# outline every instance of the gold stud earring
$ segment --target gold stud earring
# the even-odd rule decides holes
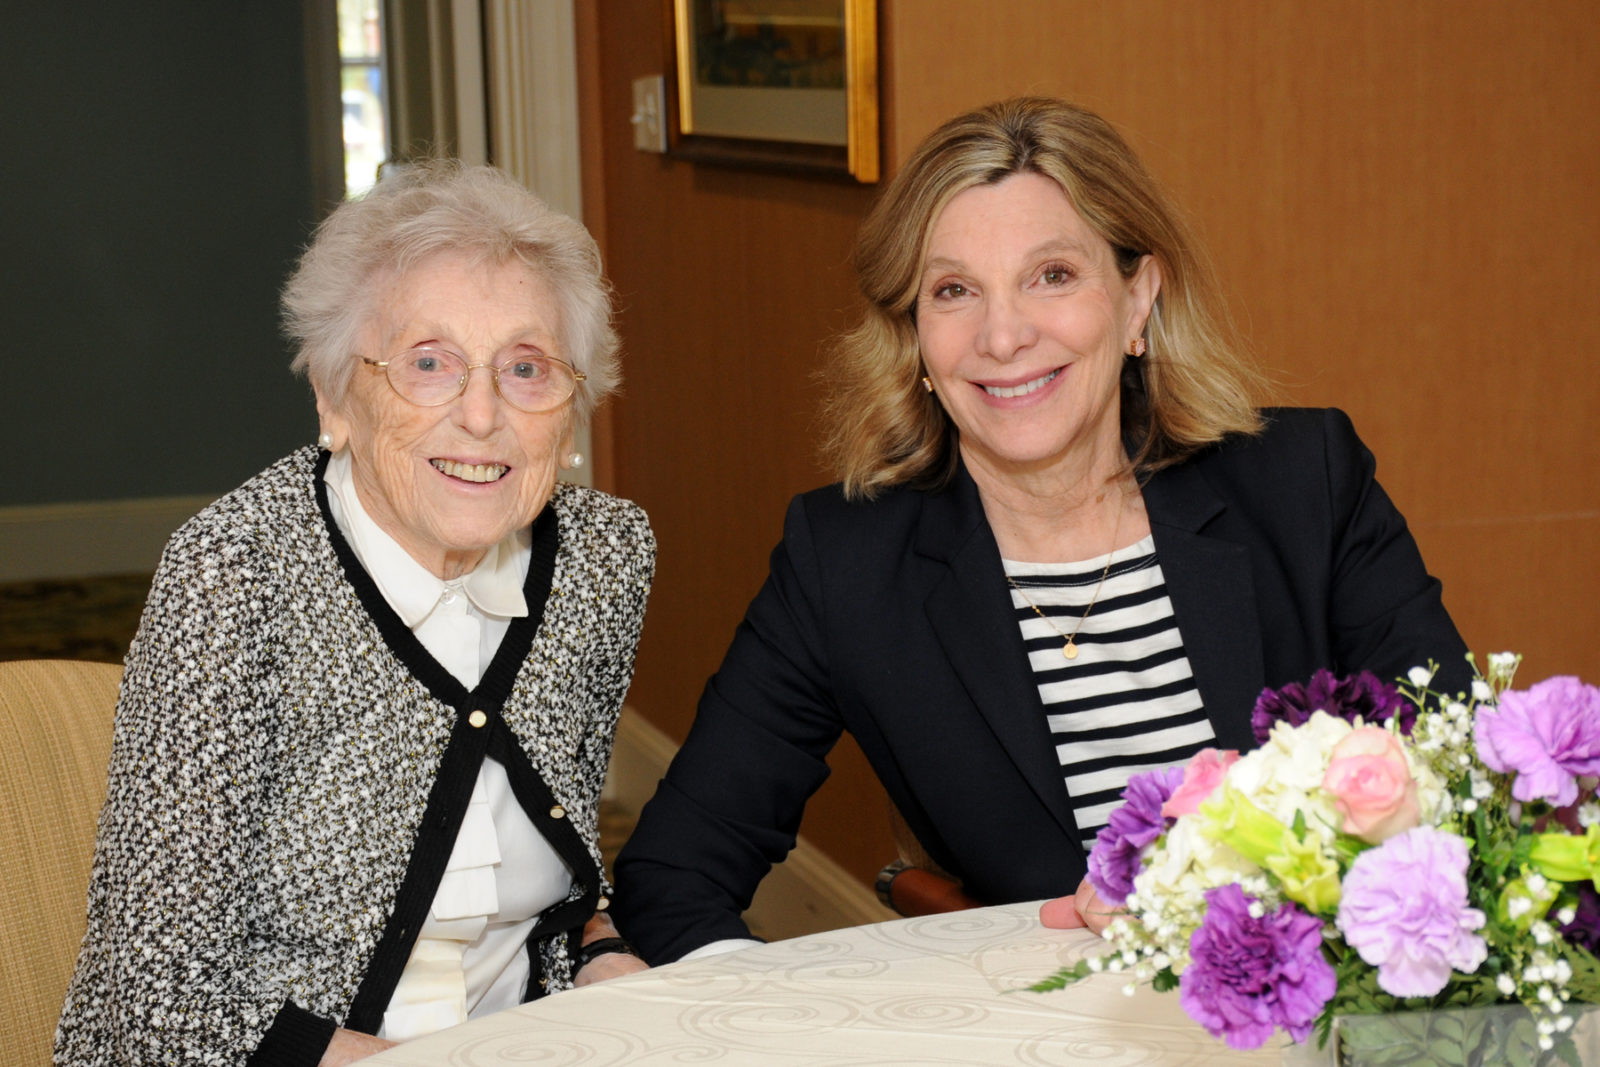
[[[1128,354],[1134,358],[1142,357],[1147,352],[1147,345],[1145,341],[1142,337],[1137,337],[1132,343],[1131,350]]]
[[[934,386],[929,376],[923,376],[921,380],[926,391],[931,395],[934,391]]]

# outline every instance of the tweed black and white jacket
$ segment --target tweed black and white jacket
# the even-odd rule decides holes
[[[561,485],[535,523],[525,593],[530,616],[514,621],[476,689],[469,691],[433,660],[385,601],[332,522],[321,477],[327,458],[308,448],[287,457],[201,512],[169,541],[126,664],[88,902],[88,927],[55,1041],[57,1064],[316,1064],[337,1025],[375,1033],[438,886],[485,754],[503,762],[518,800],[574,873],[573,892],[541,916],[530,939],[530,997],[567,987],[580,927],[609,893],[597,849],[597,804],[653,576],[655,540],[639,507],[595,491]]]

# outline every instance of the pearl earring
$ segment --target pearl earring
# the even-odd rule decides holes
[[[580,452],[574,451],[568,455],[566,464],[569,469],[575,469],[581,467],[584,462],[584,455]]]
[[[319,434],[317,441],[318,444],[323,450],[332,451],[333,447],[333,438],[331,433],[325,431]]]

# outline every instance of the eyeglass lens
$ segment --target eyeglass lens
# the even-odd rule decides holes
[[[468,366],[458,355],[442,349],[416,348],[390,360],[385,371],[393,387],[404,399],[421,406],[435,406],[448,403],[464,392]],[[499,393],[511,405],[525,411],[536,412],[555,408],[571,396],[576,384],[572,372],[563,362],[541,356],[522,356],[494,368]]]

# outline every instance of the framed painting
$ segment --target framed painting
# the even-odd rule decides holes
[[[844,174],[866,184],[879,180],[879,146],[876,0],[669,0],[674,46],[674,76],[669,79],[672,109],[671,150],[679,158]]]

